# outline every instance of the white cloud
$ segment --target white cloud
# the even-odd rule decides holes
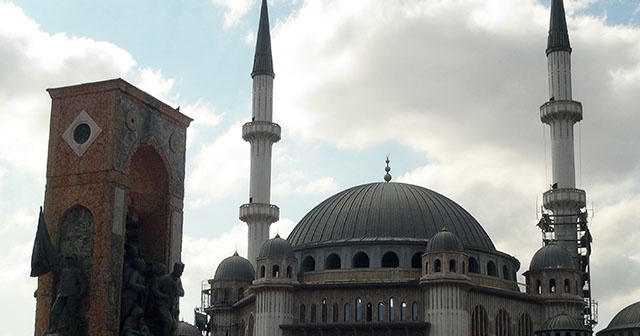
[[[223,7],[227,10],[224,15],[224,27],[228,28],[238,23],[241,18],[251,9],[254,4],[255,0],[212,0],[215,5]]]

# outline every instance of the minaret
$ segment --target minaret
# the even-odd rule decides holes
[[[251,121],[244,124],[242,130],[242,136],[244,140],[249,142],[251,147],[250,179],[249,202],[240,206],[239,218],[248,224],[248,259],[256,268],[256,258],[261,247],[269,238],[269,226],[279,220],[279,207],[270,204],[271,167],[272,145],[280,140],[281,132],[280,126],[272,121],[273,80],[275,76],[273,69],[267,5],[267,0],[263,0],[261,9],[254,60],[253,70],[251,74],[253,81],[252,116]]]
[[[574,124],[582,120],[582,103],[572,100],[571,73],[571,49],[567,27],[563,0],[552,0],[551,5],[550,25],[546,52],[547,56],[548,72],[549,100],[540,107],[541,121],[550,126],[552,162],[552,174],[553,178],[551,188],[543,194],[544,213],[539,225],[545,233],[552,233],[557,245],[567,250],[571,256],[575,268],[582,273],[581,294],[584,300],[583,317],[584,324],[591,329],[597,323],[593,308],[598,304],[591,300],[590,269],[591,237],[587,224],[586,197],[585,191],[577,188],[575,180]]]
[[[540,109],[541,121],[550,126],[552,161],[552,173],[553,179],[551,189],[543,194],[543,207],[551,212],[552,223],[557,243],[569,251],[578,267],[578,216],[586,205],[586,194],[584,190],[577,189],[575,183],[574,138],[573,126],[582,119],[582,103],[572,100],[571,77],[571,49],[568,34],[564,8],[562,0],[552,0],[551,7],[550,25],[546,52],[547,56],[548,70],[549,101],[542,105]]]

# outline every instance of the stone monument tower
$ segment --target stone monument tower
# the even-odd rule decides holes
[[[123,269],[126,257],[138,256],[149,264],[172,266],[181,259],[182,217],[184,191],[186,130],[192,119],[121,79],[104,81],[52,89],[47,89],[52,99],[44,211],[44,216],[51,241],[60,254],[65,257],[72,256],[81,270],[86,284],[78,318],[80,335],[119,335],[121,326],[121,295],[123,288]],[[53,304],[62,277],[51,271],[38,278],[35,336],[44,335],[50,328]]]

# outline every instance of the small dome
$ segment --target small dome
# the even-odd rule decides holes
[[[581,330],[585,330],[587,329],[582,322],[575,318],[569,315],[565,314],[559,314],[549,319],[542,325],[538,331],[542,331],[563,330],[568,331]]]
[[[295,258],[294,252],[292,246],[287,240],[283,239],[278,235],[275,237],[266,241],[261,248],[259,253],[258,258],[267,257],[290,258]]]
[[[529,270],[553,269],[560,268],[576,268],[571,254],[566,249],[558,245],[551,243],[539,249],[534,255],[531,260]]]
[[[463,252],[464,248],[462,243],[460,239],[454,233],[449,231],[445,227],[439,232],[432,236],[429,240],[426,246],[426,252],[452,251],[453,252]]]
[[[640,328],[640,301],[626,307],[616,314],[609,324],[605,330]]]
[[[216,271],[214,276],[214,280],[235,280],[250,281],[254,280],[255,273],[252,264],[246,259],[240,256],[235,252],[233,256],[224,259],[219,265]]]
[[[195,326],[183,321],[179,321],[181,322],[178,322],[177,331],[177,336],[202,336],[202,334],[200,330]]]

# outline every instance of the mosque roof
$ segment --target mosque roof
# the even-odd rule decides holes
[[[565,330],[585,330],[587,329],[581,321],[567,314],[559,314],[547,320],[537,331]]]
[[[202,334],[200,330],[195,326],[188,323],[189,322],[179,321],[177,327],[177,336],[201,336]]]
[[[620,329],[640,329],[640,301],[628,306],[616,314],[607,327],[604,331]]]
[[[250,281],[254,280],[255,273],[252,264],[246,259],[240,256],[235,252],[233,256],[226,258],[220,262],[214,276],[214,280],[233,280]]]
[[[291,245],[287,240],[283,239],[278,235],[275,237],[266,241],[261,248],[259,253],[258,258],[266,257],[289,258],[295,258],[294,251]]]
[[[426,252],[450,251],[453,252],[463,252],[464,248],[462,243],[458,237],[453,233],[449,231],[444,227],[440,232],[436,233],[428,242],[426,246]]]
[[[570,253],[564,248],[554,243],[551,243],[539,249],[534,255],[531,260],[529,270],[553,269],[562,268],[575,268],[574,262]]]
[[[361,185],[344,190],[326,199],[310,211],[296,226],[287,239],[295,249],[316,246],[323,246],[335,244],[372,241],[405,242],[426,242],[444,227],[457,236],[465,247],[495,251],[495,247],[487,233],[472,215],[452,200],[430,189],[410,184],[382,182]]]

